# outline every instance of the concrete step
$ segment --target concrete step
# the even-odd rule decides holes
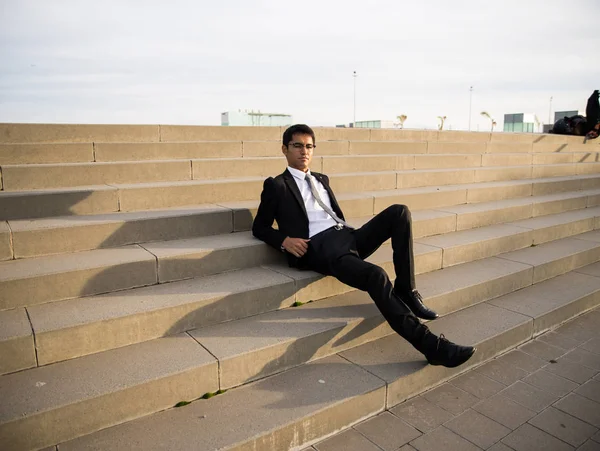
[[[22,219],[74,215],[82,215],[114,212],[119,211],[119,201],[117,188],[110,186],[86,186],[88,187],[48,190],[13,192],[0,191],[0,221],[11,219]]]
[[[90,143],[107,142],[111,143],[130,142],[151,142],[220,141],[263,140],[280,140],[285,128],[278,127],[208,126],[150,125],[111,125],[89,124],[49,124],[1,123],[0,128],[0,143],[76,143],[83,142]],[[368,137],[371,132],[367,129],[360,130],[349,130],[346,135],[356,137],[363,135]],[[333,128],[332,133],[341,134]]]
[[[163,339],[88,357],[0,377],[0,390],[4,405],[0,412],[0,441],[4,449],[21,450],[37,449],[71,437],[75,437],[85,430],[94,430],[165,409],[174,406],[172,399],[189,399],[198,397],[198,393],[215,392],[218,388],[218,362],[186,333]]]
[[[160,125],[111,125],[89,124],[39,124],[17,123],[0,123],[0,143],[6,144],[71,143],[116,142],[160,142]]]
[[[597,277],[573,273],[563,276],[564,280],[550,281],[521,291],[526,295],[519,312],[514,311],[510,302],[504,307],[484,302],[451,314],[429,324],[436,333],[443,332],[450,340],[477,345],[478,351],[467,365],[454,369],[448,369],[426,365],[422,356],[397,335],[390,335],[241,387],[207,400],[198,400],[187,406],[158,413],[96,432],[92,431],[111,425],[98,421],[96,425],[60,422],[52,433],[46,428],[32,428],[42,420],[30,413],[35,409],[31,401],[11,404],[9,428],[0,429],[22,450],[60,443],[61,450],[116,449],[123,443],[135,444],[136,449],[152,449],[168,436],[169,449],[299,449],[360,421],[444,381],[472,367],[530,339],[554,321],[565,321],[573,311],[581,312],[600,303],[600,281]],[[285,340],[290,335],[287,331],[267,325],[251,340],[272,342],[278,336]],[[327,337],[331,343],[350,341],[365,331],[358,326]],[[321,321],[342,322],[343,316],[325,308],[314,316]],[[305,317],[287,318],[299,331],[313,306],[297,309],[306,312]],[[201,391],[187,398],[172,397],[172,404],[182,400],[192,400],[202,395]],[[79,384],[94,386],[85,373]],[[556,288],[567,284],[578,288],[557,292]],[[222,423],[231,426],[229,434],[222,434]],[[295,355],[297,348],[287,347],[284,354]],[[37,434],[16,432],[25,431],[24,423]],[[236,334],[230,350],[236,349],[238,341]],[[493,302],[500,304],[504,301],[501,296]],[[89,435],[66,441],[83,434]]]
[[[597,188],[598,179],[593,175],[583,175],[579,176],[493,182],[466,183],[455,185],[435,186],[364,192],[363,195],[372,195],[374,202],[374,215],[394,204],[407,204],[412,210],[423,209],[434,209],[450,205],[477,203],[508,199],[520,198],[529,196],[546,195],[583,190],[592,190]]]
[[[585,153],[590,152],[595,153],[599,151],[600,145],[597,140],[590,140],[584,143],[584,140],[578,137],[569,137],[568,141],[561,140],[557,135],[550,140],[546,137],[542,140],[533,143],[532,148],[533,152],[562,153],[572,152],[581,153]]]
[[[38,164],[49,164],[85,162],[94,162],[94,143],[78,143],[46,144],[42,143],[40,144],[0,144],[0,166],[9,165]]]
[[[506,154],[512,158],[506,158],[502,155],[493,155],[493,161],[484,155],[471,155],[390,155],[327,157],[318,157],[313,160],[312,169],[318,172],[326,172],[339,184],[348,178],[371,181],[364,188],[370,190],[382,189],[372,182],[379,176],[387,179],[383,189],[391,189],[418,186],[429,186],[435,181],[440,185],[470,182],[537,178],[600,173],[600,163],[592,160],[554,164],[531,164],[532,154]],[[95,185],[115,185],[198,180],[202,181],[257,177],[264,178],[280,172],[282,167],[282,158],[230,158],[148,161],[132,162],[0,165],[3,192],[35,190],[44,190]],[[540,154],[547,156],[563,157],[562,154]],[[500,163],[508,163],[512,166],[500,166]],[[393,176],[393,171],[397,174],[396,181]],[[346,188],[338,185],[337,190]]]
[[[283,261],[283,255],[251,236],[251,232],[237,232],[226,234],[157,242],[114,248],[84,251],[70,254],[47,256],[0,262],[0,310],[41,303],[196,277],[200,277],[227,271]],[[414,224],[415,242],[444,250],[440,266],[447,266],[514,250],[548,240],[545,236],[561,236],[593,229],[600,214],[599,207],[586,208],[590,200],[600,196],[596,190],[498,202],[491,205],[482,204],[458,206],[439,212],[434,211],[416,212]],[[518,226],[504,224],[494,225],[507,220],[515,220],[585,208],[575,216],[563,215],[558,223],[550,220]],[[364,224],[369,218],[361,217],[352,222],[357,226]],[[121,270],[126,269],[136,276],[127,279]],[[445,233],[446,234],[426,237],[426,234]],[[469,226],[480,228],[468,230]]]
[[[2,187],[4,191],[14,191],[31,190],[111,184],[162,182],[192,180],[192,164],[185,160],[165,160],[161,161],[102,163],[84,163],[28,165],[1,165],[2,175]]]
[[[233,209],[207,204],[192,207],[127,213],[123,212],[97,215],[67,216],[53,218],[26,220],[10,220],[10,230],[6,222],[1,236],[3,243],[8,243],[12,237],[12,249],[8,249],[17,258],[21,258],[104,248],[117,247],[125,245],[148,242],[173,240],[201,236],[207,236],[234,232]],[[9,259],[10,253],[4,250],[0,252],[0,259]],[[10,231],[12,235],[4,237]]]
[[[576,273],[569,273],[562,276],[464,309],[429,323],[431,330],[437,334],[442,333],[450,340],[460,343],[477,345],[478,351],[467,364],[471,367],[498,355],[581,313],[600,304],[600,294],[597,277]],[[387,406],[391,407],[418,393],[434,386],[465,370],[467,368],[446,369],[422,364],[419,354],[412,349],[396,334],[341,352],[341,356],[362,367],[369,368],[371,373],[385,380],[387,384]],[[518,296],[521,303],[520,310],[513,307]]]
[[[284,260],[284,255],[251,236],[250,231],[231,234],[153,243],[87,251],[60,255],[0,262],[0,310],[57,300],[108,292],[201,276]]]
[[[288,268],[284,261],[261,268],[250,269],[208,277],[109,294],[27,307],[27,312],[36,333],[37,362],[41,365],[157,338],[224,321],[230,321],[288,306],[295,302],[306,302],[346,293],[350,288],[329,277],[324,277],[316,273]],[[497,239],[495,246],[482,241],[479,248],[471,243],[462,245],[474,258],[485,258],[479,261],[461,264],[439,271],[447,261],[454,263],[446,254],[452,245],[445,249],[415,243],[415,264],[423,294],[440,313],[446,313],[474,303],[478,297],[497,296],[530,284],[532,279],[537,282],[572,270],[600,259],[600,232],[593,231],[533,247],[530,241],[513,245],[510,240]],[[381,266],[393,277],[392,252],[390,246],[384,246],[368,259]],[[518,227],[494,226],[486,235],[501,234]],[[504,253],[497,258],[487,256],[511,250],[520,246],[522,251]],[[531,237],[532,230],[521,228],[522,234]],[[244,307],[239,306],[242,299],[249,304]],[[502,263],[501,259],[508,260],[514,263]],[[25,330],[19,337],[25,339]]]
[[[277,311],[190,331],[190,335],[219,360],[221,388],[230,388],[268,376],[300,364],[351,348],[393,333],[367,294],[358,290],[294,308]],[[480,267],[474,264],[469,264],[449,270],[451,274],[435,271],[427,274],[435,285],[435,296],[425,296],[427,304],[442,306],[440,313],[446,314],[530,285],[532,272],[530,266],[505,262],[492,258],[482,262]],[[426,286],[421,277],[417,277],[417,286]]]
[[[249,230],[258,207],[258,200],[231,202],[138,212],[124,212],[94,215],[75,215],[43,219],[11,220],[9,224],[0,225],[0,260],[28,257],[141,243]],[[496,223],[496,219],[492,219],[487,215],[479,215],[479,211],[494,209],[498,220],[506,212],[508,220],[515,220],[518,209],[524,215],[528,204],[539,201],[530,197],[534,191],[544,194],[568,189],[577,190],[600,185],[600,177],[587,176],[583,178],[561,178],[511,182],[495,182],[428,188],[421,188],[368,193],[343,193],[338,196],[338,200],[347,218],[372,216],[393,203],[406,203],[414,212],[426,208],[444,208],[467,202],[489,201],[480,207],[472,206],[457,210],[466,222],[458,226],[458,230],[467,227],[469,222],[481,225]],[[589,195],[587,203],[579,204],[575,200],[556,203],[558,212],[570,203],[578,208],[597,205],[599,200],[590,193],[581,192],[574,197]],[[448,227],[450,219],[446,218],[446,225],[440,224],[439,214],[435,214],[431,223],[431,231],[414,236],[423,236],[454,230]],[[517,197],[516,204],[493,203],[509,197]],[[379,210],[374,211],[374,203]],[[539,212],[535,216],[547,213]]]
[[[256,267],[217,275],[88,297],[79,298],[27,307],[27,312],[36,332],[36,349],[37,363],[41,365],[127,345],[189,330],[201,326],[245,317],[291,305],[295,301],[304,302],[346,292],[350,288],[333,279],[324,277],[314,272],[290,270],[284,262],[260,268]],[[15,360],[7,362],[5,366],[18,370],[22,364],[16,355],[19,348],[34,344],[30,328],[20,328],[5,337],[2,342],[5,349],[10,350]],[[431,271],[440,268],[441,250],[415,244],[415,256],[418,272]],[[385,246],[368,259],[388,269],[392,270],[392,254],[390,248]],[[0,325],[7,324],[8,330],[17,310],[25,312],[23,308],[0,311]]]
[[[223,141],[167,142],[91,142],[16,144],[0,144],[0,165],[47,164],[86,162],[116,162],[157,160],[243,158],[266,157],[281,158],[281,139],[266,141],[239,140]],[[463,154],[475,159],[481,154],[486,165],[501,165],[506,166],[531,163],[531,156],[534,155],[534,163],[541,164],[577,162],[577,158],[595,162],[600,146],[588,145],[534,146],[530,143],[459,143],[416,140],[416,141],[382,142],[362,141],[351,144],[349,140],[327,141],[319,140],[316,157],[339,155],[348,158],[400,154],[417,161],[416,169],[420,167],[419,162],[427,162],[435,154],[443,156],[441,160],[452,161],[452,154]]]
[[[132,245],[116,248],[95,250],[61,255],[0,262],[0,311],[35,303],[42,303],[58,299],[64,299],[149,285],[158,284],[156,257],[138,245]]]
[[[258,199],[264,182],[264,177],[248,177],[233,179],[200,181],[166,182],[94,186],[43,190],[11,192],[0,192],[0,220],[21,219],[70,215],[99,214],[120,211],[141,211],[211,203],[238,202]],[[367,194],[390,191],[401,185],[419,186],[428,185],[441,189],[453,183],[467,184],[474,181],[489,180],[512,180],[521,176],[527,177],[520,182],[536,184],[549,183],[548,191],[552,193],[553,182],[568,181],[561,189],[572,190],[596,187],[600,177],[596,173],[561,178],[551,177],[547,180],[531,179],[532,168],[512,167],[496,167],[492,168],[374,172],[346,174],[335,174],[331,176],[331,183],[337,194],[356,193],[362,190]],[[590,164],[594,168],[600,168],[600,164]]]
[[[0,223],[0,261],[7,260],[14,258],[13,248],[13,244],[11,240],[11,230],[8,224],[9,223],[5,221]]]
[[[227,234],[148,243],[117,248],[99,249],[61,255],[46,256],[0,262],[0,310],[27,305],[22,302],[46,302],[195,277],[199,277],[284,260],[283,255],[252,237],[250,232],[236,232]],[[517,249],[534,243],[534,228],[557,227],[550,234],[566,234],[576,231],[590,230],[595,227],[598,207],[587,208],[600,194],[595,190],[503,201],[494,203],[458,206],[441,211],[415,212],[414,229],[416,242],[444,250],[443,267],[458,263]],[[527,228],[508,225],[492,225],[508,220],[516,220],[579,209],[588,210],[573,217],[564,216],[564,223],[548,225],[542,221]],[[126,281],[121,270],[125,267],[136,276]],[[369,217],[362,217],[352,221],[355,226],[363,225]],[[536,231],[537,242],[543,241],[544,231]],[[428,236],[426,235],[449,232],[443,235]],[[467,230],[473,227],[481,229]]]

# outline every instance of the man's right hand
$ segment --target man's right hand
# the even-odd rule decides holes
[[[309,239],[296,238],[286,237],[283,242],[282,246],[286,251],[299,258],[303,256],[307,252]]]

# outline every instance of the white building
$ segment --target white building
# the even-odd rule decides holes
[[[259,111],[238,110],[221,113],[221,126],[288,126],[293,124],[293,120],[291,115],[278,113],[262,113]]]

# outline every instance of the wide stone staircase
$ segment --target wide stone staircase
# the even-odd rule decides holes
[[[328,277],[288,268],[284,256],[251,236],[250,229],[264,178],[283,171],[280,127],[241,127],[0,124],[0,450],[127,450],[298,450],[382,411],[510,349],[600,304],[600,145],[577,138],[551,135],[402,130],[316,128],[317,145],[311,169],[328,174],[346,217],[357,227],[391,204],[407,204],[413,212],[417,284],[427,304],[444,316],[428,324],[433,331],[459,343],[477,345],[478,351],[467,364],[454,370],[432,366],[386,325],[370,298]],[[391,246],[387,243],[369,258],[393,275]]]

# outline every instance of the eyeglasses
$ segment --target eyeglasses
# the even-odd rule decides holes
[[[304,148],[305,148],[309,151],[312,151],[315,147],[316,149],[316,145],[311,144],[307,144],[305,145],[302,143],[296,142],[294,143],[289,143],[288,146],[292,146],[295,149],[300,150]]]

